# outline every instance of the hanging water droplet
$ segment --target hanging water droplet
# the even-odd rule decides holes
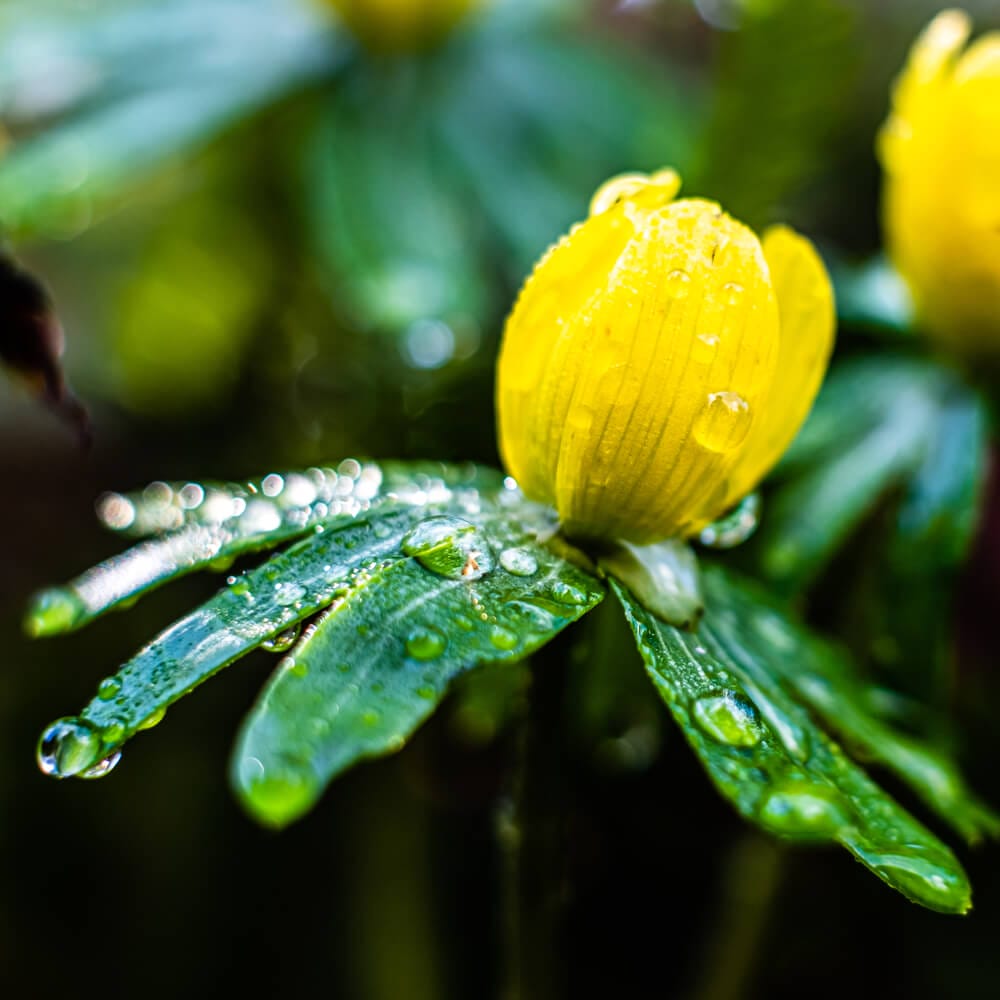
[[[407,638],[405,644],[408,655],[417,660],[426,661],[434,659],[441,655],[447,644],[446,638],[437,630],[432,627],[418,627],[411,632]]]
[[[53,722],[43,733],[39,741],[37,751],[37,762],[43,773],[60,779],[79,774],[93,766],[102,756],[103,744],[99,729],[83,718],[67,717]]]
[[[666,293],[675,299],[681,299],[686,297],[690,290],[691,278],[689,274],[682,269],[676,269],[669,272],[665,278]]]
[[[502,551],[499,558],[501,566],[508,572],[516,576],[526,577],[534,575],[538,569],[538,563],[535,557],[529,552],[523,549],[513,548],[507,548]]]
[[[120,748],[102,759],[96,764],[77,775],[81,778],[86,779],[95,779],[103,777],[112,771],[120,761],[122,754]]]
[[[78,595],[70,588],[55,587],[42,591],[33,597],[24,625],[28,634],[33,637],[41,637],[65,632],[73,628],[86,615],[86,607]]]
[[[749,405],[743,397],[734,392],[724,391],[709,394],[705,403],[695,422],[693,432],[696,441],[708,450],[721,453],[729,451],[740,445],[746,438],[752,423],[752,415]]]
[[[261,648],[269,652],[276,653],[281,653],[286,651],[292,647],[298,639],[300,634],[300,626],[297,624],[288,628],[276,635],[264,640],[261,644]]]
[[[267,774],[261,761],[255,757],[246,757],[239,764],[239,776],[250,806],[262,821],[281,827],[299,816],[308,809],[314,800],[317,792],[315,781],[305,774],[292,772],[277,774]]]
[[[692,708],[692,714],[698,726],[709,736],[721,743],[738,747],[750,747],[759,743],[763,735],[763,728],[755,706],[747,699],[734,691],[726,690],[698,698]]]
[[[765,827],[777,834],[805,838],[830,839],[850,824],[849,807],[839,792],[829,786],[803,781],[786,781],[778,784],[767,793],[759,808],[758,818]]]
[[[145,730],[155,727],[165,717],[166,707],[164,706],[156,709],[151,713],[136,726],[136,730]]]
[[[519,642],[518,634],[498,624],[491,627],[489,637],[492,645],[497,649],[501,651],[509,651],[515,649]]]
[[[710,364],[715,358],[720,340],[719,335],[712,333],[703,333],[696,336],[692,342],[691,359],[700,364]]]
[[[723,517],[704,528],[698,536],[699,543],[707,547],[718,549],[729,549],[749,539],[759,525],[761,502],[759,493],[751,493],[746,497],[731,511]]]
[[[414,557],[425,568],[441,576],[452,579],[478,580],[492,570],[494,565],[493,553],[485,533],[468,521],[448,515],[441,515],[424,520],[411,529],[401,540],[401,548],[404,554]]]
[[[97,693],[99,699],[107,701],[112,700],[117,696],[121,689],[122,685],[120,678],[112,676],[104,679],[99,683]]]

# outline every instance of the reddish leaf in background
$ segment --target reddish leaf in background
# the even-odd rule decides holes
[[[91,426],[88,411],[68,386],[60,362],[64,347],[64,334],[48,293],[39,281],[8,257],[0,255],[0,360],[39,398],[63,419],[73,426],[82,448],[89,448],[91,441]]]

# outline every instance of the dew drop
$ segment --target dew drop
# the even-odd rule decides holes
[[[116,677],[108,677],[99,682],[97,693],[99,699],[106,701],[112,700],[118,695],[121,690],[122,684],[120,679]]]
[[[406,640],[405,644],[408,655],[417,660],[424,661],[432,660],[440,656],[446,647],[447,641],[441,633],[432,627],[418,627],[412,631]]]
[[[594,422],[594,412],[589,406],[575,405],[569,412],[566,419],[566,423],[567,427],[576,431],[583,435],[588,434],[592,427]]]
[[[166,711],[166,706],[162,706],[151,713],[136,726],[136,730],[145,730],[155,727],[164,718]]]
[[[707,450],[721,453],[730,451],[740,445],[746,438],[752,423],[752,415],[749,405],[743,397],[734,392],[724,391],[709,394],[705,404],[696,419],[693,432],[696,440]]]
[[[705,527],[698,536],[698,542],[703,546],[719,549],[726,549],[734,547],[749,539],[759,524],[761,504],[760,493],[751,493],[746,497],[733,509],[721,518]]]
[[[434,688],[429,686],[421,686],[416,689],[417,696],[425,700],[433,700],[436,696],[436,692]]]
[[[501,651],[509,651],[515,649],[519,642],[518,634],[498,624],[491,627],[489,637],[492,645],[497,649]]]
[[[374,710],[368,710],[361,714],[361,722],[368,726],[374,726],[378,724],[381,719],[380,713]]]
[[[537,559],[528,551],[516,548],[507,548],[502,551],[499,558],[501,566],[508,572],[515,576],[526,577],[534,575],[538,569]]]
[[[93,724],[82,718],[66,717],[53,722],[43,733],[39,741],[37,751],[37,763],[44,774],[59,778],[63,778],[80,774],[95,765],[102,755],[103,743],[100,732]]]
[[[768,792],[759,808],[758,816],[761,823],[772,832],[793,837],[827,839],[834,836],[850,824],[848,807],[842,796],[830,786],[800,781],[786,781],[778,784]]]
[[[693,361],[702,364],[709,364],[714,360],[720,340],[718,335],[710,333],[704,333],[696,336],[692,344],[691,355]]]
[[[724,300],[729,305],[737,305],[742,299],[745,289],[739,282],[728,282],[723,287]]]
[[[283,653],[292,647],[298,639],[300,634],[300,625],[294,625],[276,635],[264,640],[261,644],[261,648],[269,652],[276,653]]]
[[[676,269],[669,272],[666,276],[665,281],[667,294],[676,299],[680,299],[684,298],[689,294],[691,281],[690,275],[682,269]]]
[[[121,759],[122,753],[120,748],[102,759],[96,764],[79,774],[79,777],[85,779],[95,779],[103,777],[112,771],[117,765]]]
[[[704,696],[696,700],[692,708],[693,716],[698,726],[709,736],[721,743],[738,747],[750,747],[759,743],[763,735],[763,729],[756,708],[749,700],[733,691],[727,690]]]
[[[401,549],[405,555],[414,557],[424,568],[438,575],[451,579],[478,580],[494,569],[493,553],[485,533],[468,521],[449,515],[443,515],[426,519],[415,526],[401,540]]]
[[[556,581],[552,586],[550,592],[551,598],[558,603],[566,605],[577,606],[581,606],[586,604],[588,600],[587,595],[579,589],[563,581]]]
[[[122,741],[126,735],[127,729],[126,724],[121,720],[117,718],[111,718],[103,727],[101,731],[102,740],[107,745],[114,745]]]

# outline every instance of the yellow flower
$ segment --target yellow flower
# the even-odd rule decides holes
[[[966,13],[951,9],[938,15],[919,37],[894,88],[891,113],[879,135],[878,148],[885,174],[883,220],[890,257],[910,288],[919,319],[930,334],[946,345],[971,354],[1000,350],[1000,31],[986,35],[965,50],[971,27]]]
[[[480,4],[481,0],[324,0],[336,10],[347,27],[369,50],[384,54],[410,52],[426,48],[441,40],[450,30],[474,8]]]
[[[681,184],[675,172],[666,169],[649,177],[632,174],[612,179],[595,194],[590,216],[547,252],[526,283],[507,322],[498,363],[497,400],[500,444],[505,464],[528,496],[556,507],[567,535],[583,538],[622,539],[641,544],[695,534],[753,489],[786,449],[810,409],[826,368],[835,328],[832,291],[824,266],[809,241],[782,225],[765,231],[762,240],[714,203],[700,199],[673,200]]]

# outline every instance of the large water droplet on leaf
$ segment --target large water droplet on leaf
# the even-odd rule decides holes
[[[776,785],[766,796],[760,805],[758,816],[761,823],[772,832],[782,835],[801,838],[830,839],[851,823],[849,809],[841,794],[830,786],[800,781],[787,781]]]
[[[754,705],[736,692],[727,690],[698,698],[692,709],[693,716],[700,729],[720,743],[738,747],[750,747],[759,743],[763,735],[763,728]]]
[[[494,557],[488,540],[484,533],[470,522],[448,515],[442,515],[424,520],[411,529],[402,539],[401,548],[404,554],[414,557],[423,567],[441,576],[452,579],[476,580],[484,576],[494,568]]]
[[[441,655],[447,644],[446,638],[438,631],[431,627],[420,627],[413,630],[407,638],[405,644],[408,655],[418,660],[425,661],[434,659]]]
[[[293,646],[299,637],[300,631],[299,625],[293,625],[293,626],[268,639],[264,640],[261,644],[261,648],[269,652],[278,653],[285,652]]]
[[[537,559],[528,551],[516,548],[506,548],[500,554],[500,565],[508,572],[516,576],[526,577],[534,575],[538,569]]]
[[[102,756],[103,744],[100,732],[93,724],[82,718],[69,717],[56,720],[42,733],[37,750],[37,762],[43,773],[58,778],[64,778],[79,774],[94,766]]]

